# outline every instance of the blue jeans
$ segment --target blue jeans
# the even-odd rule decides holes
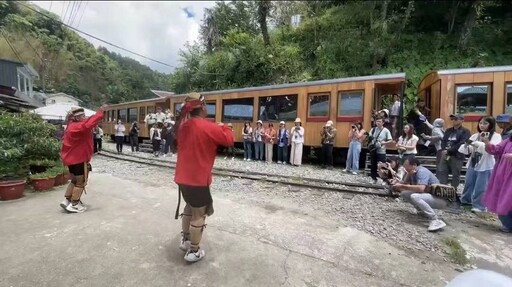
[[[501,222],[503,226],[504,227],[509,230],[512,230],[512,211],[505,215],[499,215],[498,217]]]
[[[255,148],[255,160],[263,160],[264,150],[264,144],[261,140],[261,142],[256,141],[254,144]]]
[[[481,201],[486,190],[489,179],[490,178],[491,170],[483,171],[475,171],[473,167],[469,166],[467,170],[466,175],[466,179],[463,192],[462,194],[461,201],[464,204],[471,204],[473,207],[483,211],[485,208]]]
[[[243,144],[244,146],[244,159],[251,159],[252,157],[252,142],[249,140],[244,140]]]
[[[348,171],[352,171],[357,172],[359,169],[359,161],[361,149],[361,142],[357,141],[351,141],[349,145],[349,149],[347,155],[346,168]]]
[[[285,163],[287,162],[288,154],[287,156],[288,150],[288,146],[284,145],[286,146],[278,146],[278,162],[282,162]]]

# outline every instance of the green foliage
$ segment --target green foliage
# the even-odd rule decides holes
[[[116,103],[154,97],[150,89],[161,90],[169,90],[168,82],[168,75],[156,72],[134,60],[109,51],[103,47],[95,49],[93,45],[72,31],[55,21],[59,19],[57,15],[38,8],[48,17],[36,13],[12,1],[0,1],[0,26],[4,25],[9,38],[20,54],[22,59],[30,64],[37,70],[41,77],[36,84],[36,90],[43,90],[43,80],[45,92],[63,92],[68,93],[84,101],[86,107],[93,108],[104,103]],[[5,41],[0,40],[0,54],[5,58],[19,61]]]
[[[509,44],[512,40],[512,23],[509,12],[512,8],[510,1],[481,1],[473,23],[470,16],[473,8],[470,1],[386,1],[273,1],[268,19],[273,28],[269,29],[271,46],[263,45],[262,36],[258,30],[258,14],[254,4],[239,4],[239,8],[247,17],[236,16],[233,2],[220,2],[206,13],[201,30],[202,44],[189,46],[182,53],[182,66],[173,73],[170,80],[171,90],[181,93],[200,90],[213,90],[323,79],[403,72],[407,73],[406,98],[406,109],[410,108],[416,100],[417,86],[427,73],[433,70],[482,66],[501,65],[512,62]],[[290,24],[292,15],[302,15],[302,22],[298,28],[292,28]],[[470,34],[464,47],[459,45],[468,29]],[[207,39],[216,40],[210,43]]]
[[[50,163],[54,164],[59,157],[60,145],[59,141],[53,137],[56,127],[43,121],[40,117],[32,114],[12,114],[4,112],[0,114],[0,152],[0,178],[18,178],[26,176],[29,164],[39,164],[41,165]]]

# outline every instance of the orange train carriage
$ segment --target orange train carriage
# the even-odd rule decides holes
[[[232,123],[235,131],[235,142],[242,142],[242,132],[244,121],[251,121],[254,127],[257,120],[261,120],[265,123],[285,121],[288,128],[292,127],[296,117],[301,118],[306,133],[305,140],[305,146],[321,146],[320,130],[328,120],[332,120],[339,133],[335,143],[335,147],[342,148],[348,148],[348,139],[346,134],[353,122],[361,120],[366,130],[370,129],[372,110],[379,110],[383,103],[382,99],[395,93],[403,96],[405,85],[405,73],[346,78],[246,88],[206,92],[201,92],[205,96],[208,112],[208,118],[216,122]],[[162,106],[164,110],[169,108],[175,116],[187,95],[173,95],[163,99],[153,99],[113,105],[108,107],[104,124],[104,134],[113,135],[114,131],[113,127],[117,119],[121,119],[125,124],[128,131],[130,121],[139,121],[141,128],[140,137],[148,138],[148,130],[144,123],[144,117],[149,113],[154,111],[156,106]]]
[[[306,132],[305,146],[320,146],[320,130],[327,120],[332,120],[338,131],[335,147],[348,148],[347,132],[352,122],[361,120],[366,130],[370,130],[372,112],[390,106],[390,95],[395,93],[402,95],[405,88],[406,73],[393,74],[346,78],[298,83],[204,92],[208,110],[208,118],[215,122],[233,123],[236,142],[242,142],[242,134],[243,122],[247,120],[254,124],[258,120],[277,122],[284,120],[290,129],[296,117],[301,118]],[[425,101],[430,111],[426,116],[432,122],[437,116],[447,120],[451,113],[462,113],[466,115],[465,126],[476,132],[477,120],[484,114],[497,115],[506,112],[512,112],[512,66],[492,67],[433,71],[427,74],[418,86],[418,96]],[[138,121],[141,127],[140,138],[149,138],[144,121],[146,115],[155,111],[156,106],[161,106],[163,110],[170,109],[175,115],[187,95],[173,95],[167,97],[110,105],[103,126],[105,134],[113,135],[113,127],[117,119],[121,119],[126,125],[127,131],[131,122]]]
[[[496,67],[474,68],[463,69],[443,70],[432,72],[426,75],[420,83],[418,87],[418,96],[425,101],[430,110],[430,115],[427,115],[431,122],[436,118],[443,118],[446,122],[450,114],[457,113],[465,114],[465,120],[463,125],[474,133],[477,129],[479,118],[485,115],[489,115],[496,116],[503,113],[512,113],[512,66],[498,66]]]

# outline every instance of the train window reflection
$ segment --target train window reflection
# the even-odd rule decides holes
[[[253,98],[244,98],[240,99],[235,99],[223,100],[223,121],[253,121]]]
[[[363,91],[351,91],[349,92],[339,92],[338,97],[339,95],[338,106],[338,116],[354,116],[354,115],[358,116],[363,114],[363,101],[364,95]]]
[[[286,95],[282,96],[259,97],[259,119],[263,121],[294,121],[297,116],[297,103],[298,95]]]
[[[309,103],[308,113],[309,117],[328,117],[329,115],[329,102],[330,96],[327,92],[322,94],[312,94],[308,95]]]
[[[490,85],[460,85],[456,87],[456,113],[467,114],[488,114],[488,100],[490,92]]]
[[[128,122],[131,123],[136,122],[138,121],[137,108],[131,108],[129,109],[128,110]]]
[[[216,103],[214,102],[208,102],[206,103],[207,113],[207,118],[211,118],[215,119],[216,113]]]
[[[506,89],[506,96],[507,94],[506,101],[506,113],[512,113],[512,84],[508,83]]]

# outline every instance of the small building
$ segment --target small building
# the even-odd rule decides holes
[[[60,92],[61,93],[50,94],[46,95],[45,105],[58,104],[68,104],[76,106],[79,106],[82,101],[70,95]]]
[[[2,92],[0,92],[2,99],[1,105],[10,109],[22,109],[32,107],[39,107],[44,105],[43,103],[35,99],[33,88],[34,86],[34,81],[39,78],[37,71],[29,64],[25,64],[20,62],[4,59],[0,59],[0,85],[2,88]]]

